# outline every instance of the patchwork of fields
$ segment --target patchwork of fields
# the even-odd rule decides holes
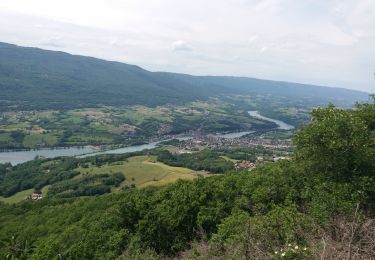
[[[206,101],[197,101],[182,105],[167,105],[155,107],[150,107],[138,105],[122,107],[110,107],[88,108],[59,111],[28,111],[6,112],[0,113],[0,149],[32,148],[66,146],[123,144],[128,145],[147,141],[148,139],[170,134],[178,134],[190,131],[199,131],[205,133],[226,132],[231,131],[267,129],[272,128],[272,124],[248,116],[245,108],[250,106],[251,102],[246,103],[244,107],[237,106],[219,99],[213,99]]]

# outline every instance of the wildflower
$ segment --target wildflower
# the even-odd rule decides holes
[[[307,249],[305,246],[303,250],[306,251]]]
[[[278,251],[275,251],[275,254],[278,254]]]
[[[282,253],[281,256],[284,257],[285,255],[285,253]]]
[[[300,248],[296,245],[295,248],[296,249]]]
[[[291,244],[288,244],[289,247],[291,247]]]

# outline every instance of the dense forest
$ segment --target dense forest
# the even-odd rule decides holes
[[[172,166],[185,167],[196,170],[203,170],[208,171],[214,173],[223,173],[233,168],[233,163],[221,158],[219,153],[208,150],[204,150],[199,152],[186,154],[176,155],[173,154],[168,151],[161,151],[158,155],[157,159],[161,162],[165,163]]]
[[[133,189],[122,192],[94,197],[64,198],[48,198],[35,202],[24,202],[12,205],[0,203],[0,257],[10,259],[153,259],[173,257],[189,259],[373,259],[375,255],[374,241],[375,227],[375,96],[372,103],[358,104],[354,110],[344,110],[331,106],[313,110],[311,123],[298,130],[295,140],[297,146],[294,158],[290,161],[265,164],[252,171],[236,172],[230,170],[224,174],[192,181],[179,181],[173,184],[157,188]],[[179,160],[168,156],[167,160]],[[1,166],[0,170],[5,171],[6,166]],[[112,184],[116,185],[116,180],[110,180]]]

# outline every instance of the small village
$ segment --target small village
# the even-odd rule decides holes
[[[176,145],[179,149],[174,153],[179,154],[190,154],[203,149],[217,150],[229,148],[257,148],[261,147],[269,151],[269,155],[265,156],[261,155],[257,155],[254,160],[233,160],[235,170],[242,170],[246,169],[250,171],[256,168],[259,163],[270,162],[275,162],[281,160],[289,160],[291,152],[294,147],[292,141],[288,139],[267,138],[262,135],[249,135],[233,138],[225,138],[221,136],[209,134],[211,135],[195,135],[194,138],[181,141]]]
[[[221,136],[209,134],[210,135],[196,135],[192,138],[187,138],[189,139],[179,141],[176,145],[179,150],[177,153],[189,153],[200,150],[204,149],[208,149],[212,150],[214,149],[233,148],[251,148],[262,147],[266,149],[272,150],[285,151],[284,155],[288,155],[290,151],[294,149],[294,145],[291,139],[287,139],[267,138],[261,135],[259,136],[246,135],[244,136],[233,138],[225,138]],[[278,156],[274,159],[283,159],[284,156],[278,157]]]
[[[210,149],[213,149],[227,147],[239,147],[244,148],[261,146],[266,148],[277,149],[287,149],[293,147],[291,140],[280,140],[268,139],[260,137],[250,137],[230,138],[226,138],[220,137],[213,135],[204,135],[202,136],[196,137],[192,139],[186,140],[182,142],[179,148],[189,150],[195,150],[200,147],[204,146]]]
[[[256,168],[256,163],[254,163],[249,161],[244,160],[236,162],[234,167],[236,171],[237,170],[248,169],[250,171]]]

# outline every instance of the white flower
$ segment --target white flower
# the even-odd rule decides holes
[[[305,246],[303,250],[306,251],[307,249]]]
[[[278,254],[278,251],[275,251],[275,254]]]
[[[289,247],[291,247],[291,244],[288,244]]]
[[[295,249],[298,249],[298,246],[296,244]]]
[[[282,253],[281,255],[282,257],[285,256],[285,253]]]

